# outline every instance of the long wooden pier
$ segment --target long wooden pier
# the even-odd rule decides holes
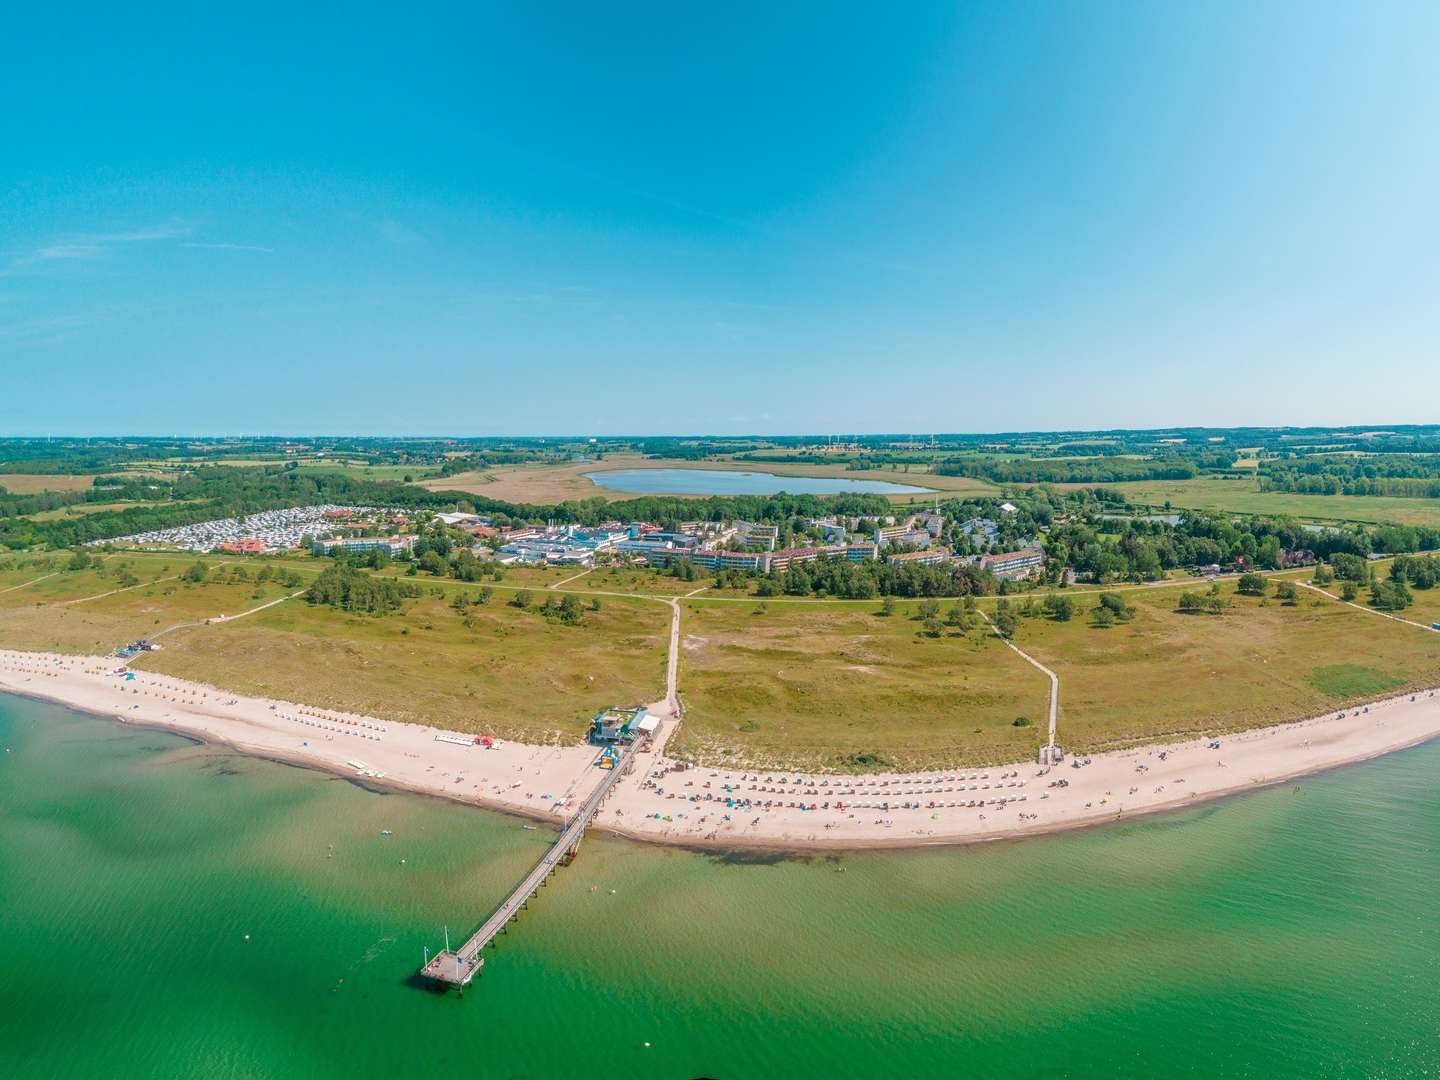
[[[566,825],[546,853],[506,899],[468,940],[455,950],[446,949],[429,958],[421,970],[422,975],[436,981],[460,987],[467,986],[483,965],[483,951],[519,913],[559,866],[564,865],[572,858],[588,826],[593,820],[603,802],[620,778],[632,768],[641,739],[621,749],[616,765],[604,775],[600,784]]]

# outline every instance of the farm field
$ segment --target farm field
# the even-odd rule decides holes
[[[653,601],[605,598],[600,612],[585,611],[582,626],[568,626],[510,606],[499,591],[488,605],[468,607],[463,617],[450,606],[449,597],[466,590],[453,587],[405,604],[404,610],[381,618],[351,614],[298,599],[234,622],[182,630],[165,637],[163,652],[142,656],[137,665],[248,694],[269,695],[307,704],[509,738],[570,743],[582,737],[589,718],[601,707],[652,701],[663,695],[669,611]]]
[[[1140,481],[1093,485],[1059,485],[1067,487],[1103,487],[1123,494],[1133,502],[1160,506],[1169,501],[1174,508],[1225,511],[1250,514],[1283,515],[1305,518],[1434,526],[1440,527],[1440,500],[1375,496],[1334,496],[1279,492],[1261,492],[1255,478],[1225,479],[1211,476],[1181,481]]]
[[[1393,692],[1440,685],[1440,637],[1303,592],[1296,607],[1237,595],[1232,581],[1220,585],[1230,607],[1223,615],[1184,615],[1174,610],[1183,588],[1132,591],[1123,595],[1136,613],[1132,621],[1101,630],[1090,624],[1090,603],[1079,603],[1073,620],[1061,623],[1041,618],[1023,619],[1015,643],[1057,672],[1061,682],[1060,742],[1072,751],[1086,752],[1195,733],[1217,733],[1292,721]]]
[[[761,615],[750,604],[684,603],[679,681],[686,715],[670,750],[706,763],[745,766],[912,768],[953,763],[1006,761],[1033,756],[1044,737],[1049,681],[996,638],[981,630],[933,639],[919,636],[920,624],[901,612],[888,618],[876,615],[877,604],[838,607],[769,603]],[[1016,728],[1011,721],[1024,716],[1030,725]]]
[[[12,495],[25,495],[46,492],[65,492],[86,490],[92,487],[95,477],[91,475],[0,473],[0,488]]]
[[[433,465],[411,464],[392,464],[372,465],[365,461],[341,458],[297,457],[278,454],[270,456],[232,457],[176,457],[133,462],[130,469],[145,470],[147,475],[155,475],[154,470],[219,466],[240,468],[279,467],[295,463],[302,472],[342,473],[373,480],[400,481],[407,475],[416,480],[437,475],[440,467]]]
[[[158,502],[129,500],[103,503],[83,503],[27,515],[33,521],[43,521],[69,519],[104,512],[119,511],[138,506],[156,506]],[[166,507],[191,504],[201,501],[196,499],[186,500],[162,500]]]
[[[322,472],[346,474],[357,478],[378,481],[403,481],[408,477],[413,481],[439,476],[439,466],[412,464],[401,465],[397,464],[373,465],[362,462],[323,460],[311,460],[300,463],[299,471],[303,473],[318,473]]]

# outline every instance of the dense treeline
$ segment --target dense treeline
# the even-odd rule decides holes
[[[418,597],[421,590],[413,583],[393,579],[376,577],[342,561],[322,572],[306,591],[306,598],[310,603],[334,606],[349,612],[382,615],[400,608],[404,599]]]
[[[1318,558],[1344,562],[1347,557],[1362,565],[1370,553],[1406,553],[1440,550],[1440,529],[1403,526],[1383,526],[1311,531],[1290,518],[1237,518],[1187,513],[1175,527],[1160,521],[1126,521],[1117,535],[1102,535],[1095,522],[1073,521],[1056,526],[1043,540],[1048,559],[1047,575],[1055,580],[1066,568],[1089,580],[1155,580],[1166,570],[1215,564],[1225,567],[1241,564],[1262,569],[1279,569],[1283,552],[1310,551]]]
[[[190,439],[169,437],[121,438],[0,439],[0,473],[96,473],[142,463],[172,467],[223,460],[312,458],[320,454],[361,459],[373,464],[433,464],[466,460],[496,464],[567,456],[635,452],[654,457],[694,459],[727,455],[754,455],[754,460],[844,462],[846,452],[862,456],[870,463],[927,463],[949,454],[1002,452],[1012,457],[1190,456],[1245,447],[1268,457],[1329,450],[1358,449],[1370,454],[1440,454],[1440,430],[1434,426],[1398,425],[1379,432],[1362,427],[1113,429],[1098,431],[950,433],[921,436],[898,433],[841,436],[791,435],[782,436],[569,437],[392,438],[344,437]],[[775,452],[801,450],[800,456]],[[841,455],[827,451],[844,446]]]
[[[0,472],[35,474],[107,472],[138,464],[175,468],[251,458],[274,458],[278,465],[288,458],[322,455],[362,459],[371,464],[442,463],[457,455],[490,455],[495,461],[524,460],[573,454],[589,447],[584,439],[502,438],[454,439],[334,437],[206,439],[156,438],[112,438],[0,439]]]
[[[840,558],[827,558],[796,565],[783,572],[760,578],[755,589],[756,596],[825,596],[847,599],[867,599],[879,596],[908,597],[941,597],[992,594],[998,590],[994,577],[974,566],[896,565],[874,560],[853,562]]]
[[[1318,456],[1309,458],[1269,460],[1261,463],[1261,490],[1333,495],[1373,495],[1422,498],[1440,498],[1440,458],[1393,454],[1382,457],[1344,457]]]
[[[1095,457],[1080,459],[1015,459],[976,456],[947,459],[936,465],[934,470],[937,474],[974,477],[998,483],[1106,483],[1143,480],[1182,480],[1195,478],[1204,466],[1192,458],[1170,457],[1150,460],[1110,457]],[[1222,467],[1228,468],[1231,458]]]

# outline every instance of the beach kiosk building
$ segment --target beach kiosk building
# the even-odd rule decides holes
[[[647,715],[647,710],[643,705],[630,708],[619,708],[607,707],[596,714],[592,721],[588,735],[588,739],[591,744],[601,746],[612,746],[630,744],[640,733],[640,725]]]

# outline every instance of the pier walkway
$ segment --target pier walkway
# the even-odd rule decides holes
[[[615,766],[604,775],[600,784],[566,825],[547,852],[507,898],[472,936],[456,950],[447,949],[430,958],[421,970],[422,975],[437,981],[460,987],[467,986],[483,964],[483,951],[537,892],[557,867],[566,863],[575,853],[586,829],[621,776],[631,769],[642,740],[638,739],[622,749]]]

